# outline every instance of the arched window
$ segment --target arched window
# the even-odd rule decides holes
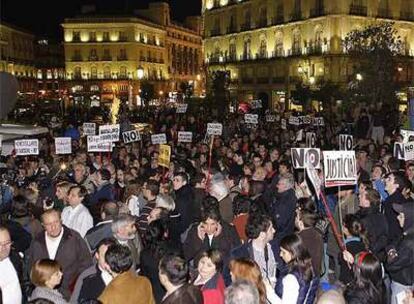
[[[127,68],[125,66],[121,66],[120,69],[120,78],[126,78],[127,76]]]
[[[237,55],[236,50],[236,44],[235,39],[231,39],[230,41],[229,48],[229,54],[230,60],[236,60]]]
[[[249,37],[247,38],[245,38],[243,46],[243,59],[246,60],[251,59],[251,41]]]
[[[280,31],[279,30],[276,34],[275,45],[275,54],[277,57],[284,56],[283,39],[283,33]]]
[[[292,55],[300,55],[301,53],[301,34],[299,30],[300,29],[295,29],[293,32],[292,50]]]
[[[97,69],[94,65],[92,68],[91,66],[91,79],[96,79],[97,77]]]
[[[111,70],[110,66],[105,66],[104,69],[104,78],[106,79],[110,79],[111,77]]]
[[[81,77],[81,67],[77,66],[79,67],[75,67],[74,72],[74,78],[76,79],[80,79]]]
[[[267,52],[267,44],[266,37],[263,33],[263,35],[261,35],[260,40],[259,57],[260,58],[267,58],[268,53]]]

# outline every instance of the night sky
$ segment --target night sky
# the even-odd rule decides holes
[[[106,12],[110,10],[122,13],[126,11],[132,12],[134,8],[144,8],[150,2],[160,2],[152,0],[0,0],[0,20],[7,23],[18,26],[36,34],[36,35],[47,38],[51,38],[58,41],[62,39],[62,31],[60,25],[63,22],[64,18],[73,17],[80,13],[80,7],[84,4],[96,4],[98,8],[102,8]],[[172,16],[174,20],[181,21],[187,16],[194,15],[200,15],[201,7],[201,0],[164,0],[164,2],[169,2],[172,10]]]

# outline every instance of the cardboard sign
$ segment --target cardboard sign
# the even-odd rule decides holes
[[[55,146],[56,154],[71,154],[72,152],[71,137],[58,137],[56,138],[55,139]]]
[[[404,145],[405,161],[409,161],[414,159],[414,141],[406,143]]]
[[[245,113],[244,118],[245,123],[250,124],[258,124],[258,114],[246,114]]]
[[[321,156],[320,149],[316,148],[291,148],[291,152],[292,164],[295,169],[302,169],[306,168],[306,164],[309,163],[316,169],[319,169],[320,167]]]
[[[266,114],[266,122],[274,122],[276,121],[276,117],[277,116],[273,115],[268,114],[267,116]]]
[[[320,198],[320,194],[321,188],[322,183],[317,170],[316,169],[311,163],[305,163],[306,173],[313,186],[318,199]]]
[[[158,144],[167,144],[167,140],[166,135],[165,133],[161,133],[159,134],[155,134],[151,135],[151,141],[153,145]]]
[[[305,130],[301,129],[296,133],[296,142],[299,142],[303,140],[303,135],[304,131]]]
[[[290,116],[289,119],[289,124],[293,125],[297,125],[301,124],[299,122],[299,118],[294,116]]]
[[[101,141],[104,142],[115,142],[119,141],[120,130],[120,126],[119,124],[116,124],[112,125],[104,125],[99,127],[99,134],[101,137]]]
[[[220,123],[208,123],[207,126],[207,134],[212,135],[216,135],[221,136],[222,134],[223,129],[223,125]]]
[[[401,128],[400,133],[403,137],[404,141],[403,139],[404,143],[405,143],[410,141],[410,137],[414,137],[414,130],[406,130],[402,129]]]
[[[324,121],[323,117],[318,117],[304,116],[300,116],[294,117],[296,116],[290,116],[289,119],[289,124],[294,125],[310,125],[312,124],[314,126],[324,126]]]
[[[322,126],[326,125],[324,123],[324,118],[322,117],[314,117],[312,120],[312,124],[315,126]]]
[[[345,151],[349,151],[353,150],[353,137],[352,135],[344,134],[340,134],[339,137],[339,150]]]
[[[177,104],[176,113],[185,113],[187,112],[188,104]]]
[[[159,148],[159,152],[158,163],[159,165],[164,167],[169,168],[170,164],[171,151],[171,147],[168,145],[161,144]]]
[[[30,155],[39,155],[39,143],[38,139],[27,139],[23,140],[15,140],[14,144],[15,148],[15,151],[17,156]]]
[[[357,173],[355,151],[323,151],[324,163],[324,168],[325,186],[328,187],[340,186],[355,185],[357,182]]]
[[[129,143],[136,142],[141,140],[141,136],[138,130],[130,130],[132,131],[127,131],[122,133],[122,135],[124,143],[128,144]]]
[[[393,155],[394,157],[400,160],[405,160],[405,154],[404,147],[404,143],[395,142],[394,144],[394,148]]]
[[[96,135],[92,136],[88,136],[87,139],[87,151],[90,152],[111,152],[113,147],[112,142],[103,142],[100,135]]]
[[[180,131],[178,133],[178,142],[189,143],[191,143],[192,142],[193,134],[192,132]]]
[[[281,119],[281,128],[284,130],[288,129],[287,128],[287,123],[286,119]]]
[[[84,136],[92,136],[96,134],[96,123],[83,123],[83,125],[82,127]]]
[[[309,133],[306,133],[306,147],[311,148],[315,148],[317,144],[316,139],[316,133],[311,132],[307,132]]]

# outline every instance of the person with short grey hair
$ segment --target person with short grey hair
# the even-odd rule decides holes
[[[119,244],[126,246],[131,250],[133,260],[135,268],[139,267],[140,259],[140,254],[142,250],[142,245],[141,240],[136,228],[135,223],[135,217],[131,215],[127,214],[119,214],[113,221],[111,227],[113,233],[113,237],[116,239]]]
[[[241,304],[239,303],[248,304],[260,304],[259,298],[259,294],[257,288],[250,282],[246,280],[237,280],[225,290],[225,304]]]
[[[168,195],[164,194],[159,194],[155,200],[156,207],[163,208],[170,212],[174,210],[175,208],[175,203],[172,197]]]
[[[218,200],[219,204],[220,212],[223,220],[228,223],[232,223],[234,217],[232,205],[232,201],[229,195],[230,191],[224,179],[224,176],[220,173],[218,173],[213,176],[209,186],[208,191],[210,195]]]

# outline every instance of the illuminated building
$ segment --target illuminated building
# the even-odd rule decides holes
[[[112,102],[115,93],[123,100],[129,100],[134,105],[139,104],[138,96],[140,87],[143,81],[151,83],[154,87],[155,92],[168,92],[177,87],[176,83],[182,81],[196,81],[203,58],[201,53],[202,43],[200,32],[193,29],[179,26],[170,21],[170,10],[168,4],[162,3],[151,3],[147,9],[135,11],[131,16],[125,17],[114,14],[100,17],[92,8],[92,14],[85,14],[75,18],[66,19],[62,25],[64,30],[64,39],[66,74],[68,85],[73,94],[92,95],[99,96],[103,102]],[[188,53],[173,53],[171,49],[173,44],[185,47]],[[179,62],[186,67],[177,73],[173,68],[178,61],[177,55],[181,55]],[[171,36],[177,32],[177,42]],[[195,52],[198,57],[189,59]],[[190,54],[189,49],[193,49]]]
[[[202,11],[204,23],[204,51],[205,61],[208,66],[208,71],[221,70],[230,72],[232,98],[243,101],[259,98],[273,108],[278,106],[282,96],[289,95],[297,83],[304,82],[312,87],[325,81],[344,85],[359,72],[354,70],[355,64],[347,55],[343,47],[342,41],[351,30],[360,29],[375,22],[388,21],[394,22],[403,43],[403,51],[399,68],[399,81],[412,84],[414,77],[413,66],[414,62],[414,0],[345,0],[341,1],[315,0],[202,0]]]

